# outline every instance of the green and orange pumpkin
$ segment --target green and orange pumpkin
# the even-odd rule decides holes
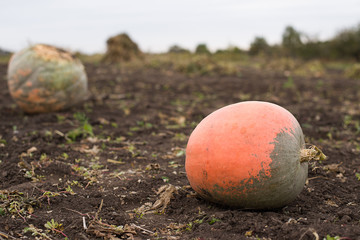
[[[304,187],[308,172],[308,161],[312,158],[324,159],[325,155],[317,148],[306,149],[302,130],[298,122],[292,114],[282,107],[268,102],[249,101],[230,105],[222,108],[212,113],[201,121],[191,134],[187,145],[185,166],[188,179],[193,189],[204,198],[210,201],[233,207],[249,209],[266,209],[282,207],[295,199]]]
[[[68,108],[77,104],[85,99],[87,92],[87,78],[84,67],[80,61],[67,51],[48,45],[39,44],[31,46],[16,53],[12,56],[9,62],[7,79],[10,93],[15,102],[26,112],[31,113],[36,113],[57,111]]]

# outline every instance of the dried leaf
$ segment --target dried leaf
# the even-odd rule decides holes
[[[107,159],[107,162],[115,164],[125,164],[125,162],[120,161],[122,160],[117,160]]]
[[[151,163],[149,164],[145,167],[146,172],[147,171],[154,170],[159,170],[160,169],[160,165],[157,163]]]
[[[59,135],[59,136],[63,137],[66,135],[58,130],[55,130],[54,133]]]
[[[118,100],[125,99],[127,97],[126,94],[109,94],[109,99],[114,100]]]
[[[343,173],[345,173],[345,170],[341,167],[339,166],[343,163],[338,163],[340,164],[331,164],[323,166],[323,170],[330,172]]]
[[[123,237],[125,236],[128,240],[128,238],[133,239],[133,235],[136,235],[136,231],[135,231],[134,227],[125,224],[125,226],[119,226],[111,225],[104,223],[103,223],[101,219],[99,220],[98,216],[102,208],[103,204],[103,200],[102,200],[93,220],[91,221],[90,222],[89,226],[86,230],[86,232],[94,235],[97,237],[103,237],[104,239],[115,240],[122,239],[117,237],[118,236]]]
[[[333,200],[327,199],[329,200],[325,200],[325,204],[333,207],[339,207]]]
[[[84,140],[87,142],[92,143],[98,143],[100,140],[96,137],[88,137]]]
[[[79,147],[74,147],[74,150],[81,151],[79,152],[85,153],[89,153],[93,155],[97,155],[98,154],[100,150],[98,146],[94,145],[91,149],[88,148],[90,147],[86,145],[82,145]]]
[[[37,151],[37,148],[35,147],[31,147],[31,148],[27,150],[27,154],[33,153],[33,152]]]
[[[102,237],[105,239],[113,240],[124,239],[120,237],[122,237],[126,236],[128,238],[133,239],[133,235],[136,235],[136,232],[134,228],[126,224],[125,226],[118,226],[106,224],[102,222],[99,220],[95,219],[91,221],[89,226],[87,230],[86,231],[87,233],[95,235],[97,237]],[[120,238],[117,237],[118,235]]]
[[[341,173],[341,172],[337,174],[336,177],[339,178],[340,182],[344,182],[342,183],[346,182],[347,178],[347,177],[344,176],[343,173]]]
[[[136,210],[137,213],[142,214],[158,212],[164,212],[166,208],[169,204],[172,198],[174,193],[178,193],[177,189],[178,188],[170,184],[166,184],[168,185],[164,185],[159,188],[156,194],[160,196],[158,198],[153,204],[149,203],[146,203]]]
[[[98,121],[101,123],[99,124],[108,125],[110,122],[104,118],[100,117],[99,119],[98,117]]]
[[[30,154],[38,150],[37,149],[36,147],[32,147],[30,148],[25,152],[21,153],[20,157],[25,157],[30,156]]]
[[[253,231],[251,230],[247,231],[246,230],[245,236],[247,237],[251,237],[253,233]]]
[[[187,119],[183,116],[180,116],[176,117],[172,117],[169,119],[175,122],[180,125],[181,125],[185,124],[186,120]]]
[[[173,194],[176,193],[177,193],[177,191],[176,187],[170,184],[160,187],[159,190],[157,192],[158,196],[160,193],[159,199],[155,202],[151,208],[151,210],[156,210],[160,208],[161,208],[160,212],[163,212],[166,208],[170,202],[171,198],[173,198]]]

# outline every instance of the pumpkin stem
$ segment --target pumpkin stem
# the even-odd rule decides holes
[[[319,161],[326,160],[327,158],[327,156],[317,147],[313,145],[308,149],[302,149],[301,152],[301,156],[300,160],[301,164],[302,162]]]

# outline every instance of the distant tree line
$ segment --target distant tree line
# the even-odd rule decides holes
[[[253,56],[262,55],[276,57],[289,57],[305,59],[306,60],[318,58],[327,59],[353,59],[360,62],[360,23],[358,26],[342,30],[329,40],[325,41],[314,39],[290,26],[286,27],[282,35],[282,40],[280,44],[270,45],[264,37],[257,36],[251,43],[248,51],[242,50],[236,47],[232,47],[225,50],[219,50],[215,53],[229,52],[236,53],[247,53]],[[202,43],[197,46],[195,50],[195,54],[211,54],[206,44]],[[177,45],[173,45],[169,50],[169,52],[190,52],[190,51],[182,48]]]
[[[4,50],[0,48],[0,56],[7,56],[11,54],[11,52],[6,50]]]
[[[251,55],[257,55],[261,54],[270,55],[276,55],[299,58],[306,59],[320,58],[329,59],[354,59],[360,62],[360,24],[356,27],[342,30],[331,39],[326,41],[321,41],[314,39],[312,39],[305,34],[298,31],[291,26],[287,26],[282,36],[282,41],[280,45],[269,45],[264,37],[256,37],[250,46],[249,53]]]

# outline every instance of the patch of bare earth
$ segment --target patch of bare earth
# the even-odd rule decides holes
[[[146,68],[126,72],[112,65],[86,65],[91,96],[82,105],[62,112],[33,115],[25,115],[11,100],[6,83],[6,65],[1,64],[0,72],[0,239],[65,239],[158,239],[322,239],[327,236],[340,236],[346,239],[360,239],[360,179],[359,140],[360,104],[360,82],[343,78],[335,73],[321,78],[293,78],[293,85],[289,86],[287,77],[271,73],[263,73],[248,69],[243,69],[240,76],[222,76],[218,74],[210,76],[189,77],[172,71],[163,71]],[[292,112],[301,124],[307,141],[319,146],[329,158],[325,161],[309,166],[309,178],[304,189],[295,201],[283,208],[270,211],[250,211],[231,209],[204,201],[195,194],[189,185],[184,168],[186,143],[189,135],[198,122],[211,112],[223,106],[245,100],[260,100],[273,102],[282,106]]]

